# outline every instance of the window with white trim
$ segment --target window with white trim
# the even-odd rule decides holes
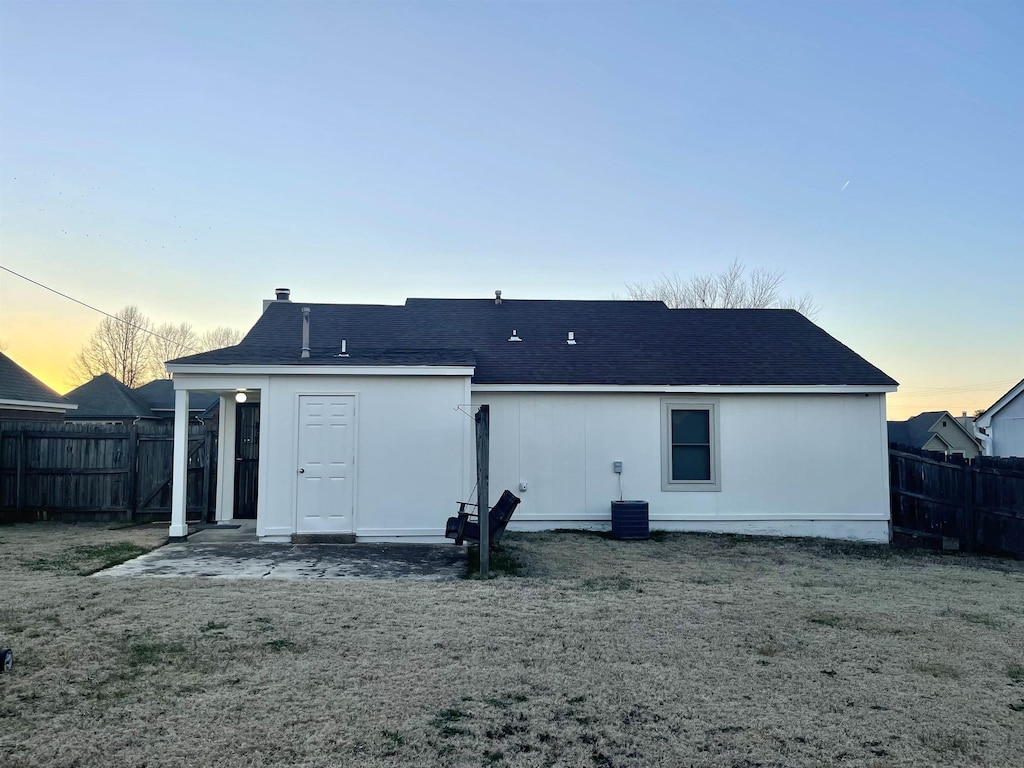
[[[662,491],[717,491],[721,490],[718,443],[717,402],[664,399],[662,405]]]

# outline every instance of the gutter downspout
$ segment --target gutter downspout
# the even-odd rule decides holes
[[[993,442],[991,432],[992,428],[991,424],[986,428],[989,432],[981,432],[982,428],[975,426],[974,429],[975,436],[979,443],[981,448],[981,452],[983,456],[992,456]]]

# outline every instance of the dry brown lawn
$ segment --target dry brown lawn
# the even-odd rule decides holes
[[[15,648],[15,670],[0,676],[0,766],[36,766],[723,766],[1021,766],[1024,753],[1024,564],[983,558],[894,552],[882,547],[734,537],[674,535],[647,542],[616,542],[589,533],[509,534],[504,555],[520,563],[522,575],[451,583],[118,579],[80,575],[161,540],[165,529],[39,524],[0,527],[0,645]]]

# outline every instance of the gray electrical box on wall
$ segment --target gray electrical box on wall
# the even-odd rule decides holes
[[[613,461],[613,473],[622,473],[623,469],[623,461]]]

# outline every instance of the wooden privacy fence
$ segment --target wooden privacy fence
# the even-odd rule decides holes
[[[970,460],[892,444],[889,451],[892,528],[894,542],[948,549],[954,549],[1024,557],[1024,459],[980,457]]]
[[[0,422],[0,520],[60,519],[65,520],[155,520],[170,519],[173,446],[173,424],[117,426],[106,425]],[[190,424],[187,478],[187,507],[190,518],[208,520],[212,514],[216,481],[217,432],[211,425]]]

